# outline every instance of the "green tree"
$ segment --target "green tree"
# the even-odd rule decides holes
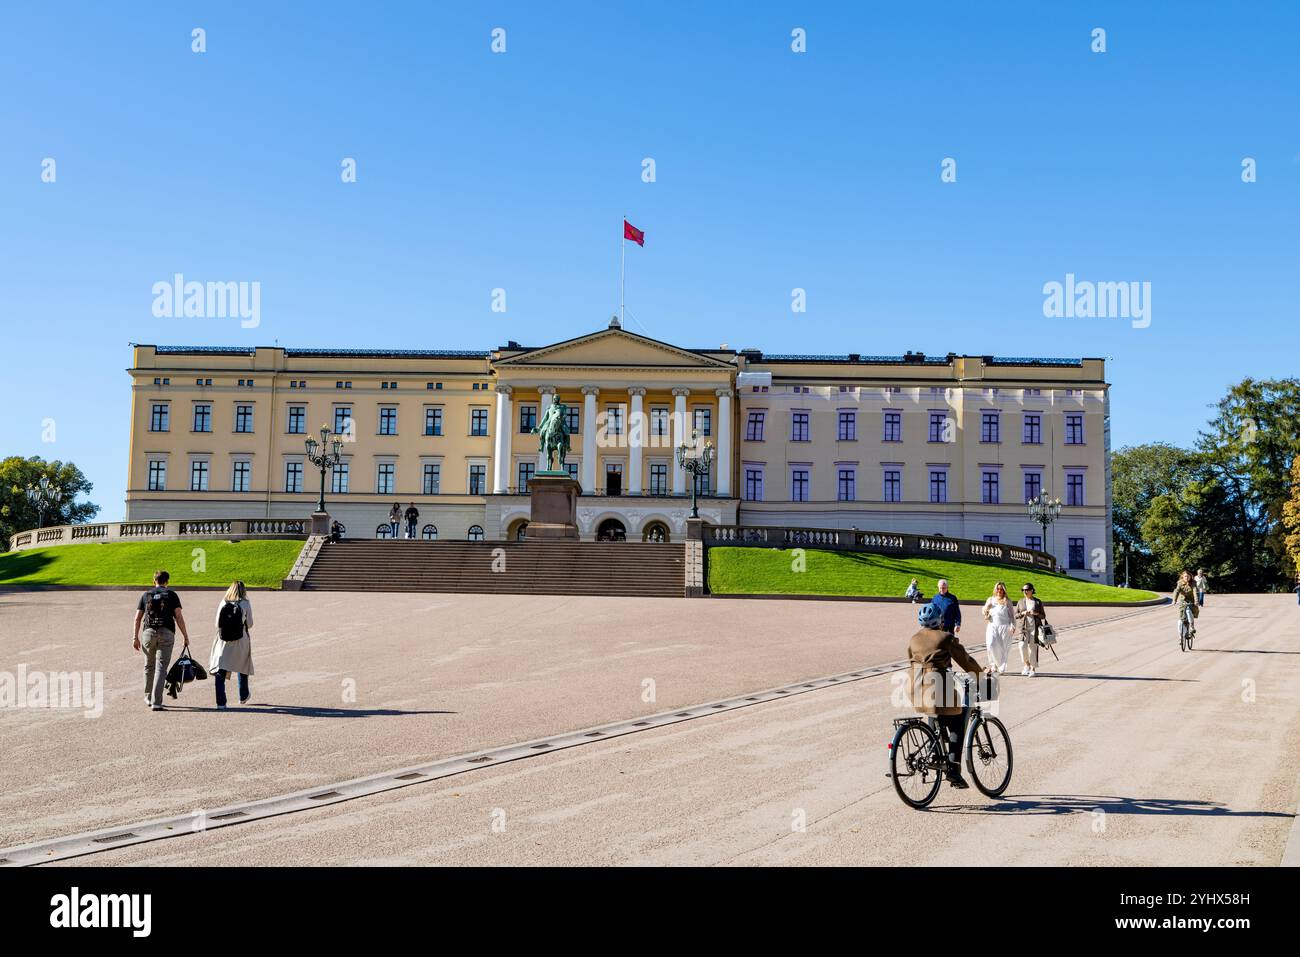
[[[1143,524],[1148,517],[1154,502],[1183,488],[1192,480],[1197,468],[1197,453],[1166,443],[1151,443],[1122,449],[1112,454],[1112,512],[1118,580],[1122,580],[1126,557],[1130,584],[1137,588],[1164,588],[1167,576],[1143,533]]]
[[[88,495],[94,486],[72,462],[46,461],[38,457],[25,458],[13,456],[0,460],[0,548],[9,549],[11,536],[16,532],[37,527],[38,511],[26,495],[26,487],[37,484],[43,476],[64,493],[58,505],[46,509],[45,525],[71,524],[88,521],[99,512],[99,506],[87,501],[77,501],[77,496]]]
[[[1300,454],[1292,460],[1290,494],[1282,509],[1282,522],[1284,533],[1283,543],[1285,551],[1285,562],[1283,571],[1293,578],[1300,574]]]

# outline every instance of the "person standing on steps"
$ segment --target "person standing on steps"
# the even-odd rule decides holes
[[[163,691],[170,664],[176,628],[180,628],[184,641],[184,649],[189,647],[188,632],[178,595],[168,587],[169,573],[165,570],[157,570],[153,577],[154,587],[143,594],[139,600],[134,621],[133,648],[145,654],[145,703],[154,711],[164,711]],[[140,636],[143,623],[143,642]]]
[[[405,511],[404,516],[407,527],[406,538],[413,541],[416,537],[416,530],[419,516],[419,512],[412,501]]]
[[[396,539],[399,535],[399,531],[402,514],[400,503],[395,502],[390,510],[389,516],[390,532],[392,538]]]

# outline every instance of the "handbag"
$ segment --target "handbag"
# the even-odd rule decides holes
[[[1057,632],[1051,624],[1045,621],[1039,631],[1039,643],[1045,646],[1049,646],[1054,645],[1057,641]]]

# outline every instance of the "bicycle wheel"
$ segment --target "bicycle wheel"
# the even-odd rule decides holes
[[[1011,780],[1013,765],[1013,754],[1010,739],[1005,727],[997,718],[981,714],[977,720],[972,720],[968,727],[963,749],[966,759],[967,768],[978,790],[988,797],[999,797],[1007,788]]]
[[[898,728],[890,745],[890,773],[896,792],[906,805],[919,809],[927,807],[937,796],[941,782],[941,766],[935,758],[940,754],[938,738],[928,725],[920,722],[906,724]]]
[[[1185,617],[1180,615],[1179,630],[1180,646],[1180,650],[1184,652],[1188,651],[1189,635],[1189,631]]]

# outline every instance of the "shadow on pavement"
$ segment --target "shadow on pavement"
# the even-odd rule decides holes
[[[1193,653],[1242,654],[1269,654],[1300,655],[1300,651],[1290,650],[1271,650],[1249,649],[1224,649],[1202,648],[1198,647],[1193,649]]]
[[[1093,674],[1061,673],[1039,670],[1036,677],[1044,678],[1087,679],[1118,681],[1182,682],[1197,683],[1199,679],[1185,679],[1165,677],[1124,676]]]
[[[360,709],[261,704],[231,705],[225,710],[234,713],[242,712],[286,715],[297,717],[344,718],[457,714],[453,711],[428,710]],[[171,704],[167,706],[167,711],[188,712],[214,712],[218,710],[215,705],[201,706],[191,706]]]
[[[1216,802],[1189,800],[1077,795],[1027,795],[997,800],[988,806],[957,806],[931,807],[933,811],[970,814],[1001,814],[1060,815],[1101,811],[1110,814],[1213,816],[1234,817],[1291,818],[1292,814],[1284,812],[1252,811],[1236,811]]]

